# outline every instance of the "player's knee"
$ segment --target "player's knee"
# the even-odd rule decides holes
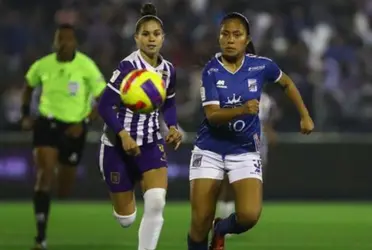
[[[54,177],[54,172],[48,169],[41,169],[37,171],[36,176],[35,190],[49,191],[51,190]]]
[[[247,209],[247,210],[239,212],[239,210],[236,214],[237,218],[237,222],[241,225],[247,228],[247,230],[248,230],[255,226],[259,220],[261,212],[261,209]]]
[[[147,216],[147,215],[154,216],[161,215],[162,217],[163,212],[166,202],[165,198],[166,194],[166,190],[162,188],[154,188],[146,191],[144,195],[144,215]]]
[[[214,214],[212,212],[206,211],[201,211],[195,212],[194,210],[192,217],[192,224],[193,230],[197,232],[198,234],[203,235],[209,231],[210,229],[214,218]]]
[[[124,228],[130,227],[134,222],[136,218],[136,210],[133,214],[129,215],[119,215],[114,209],[113,211],[113,215],[120,225]]]

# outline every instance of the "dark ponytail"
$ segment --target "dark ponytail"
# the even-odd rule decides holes
[[[256,52],[255,47],[252,41],[250,41],[246,48],[246,53],[249,54],[254,54],[255,56]]]
[[[161,26],[163,29],[163,23],[159,17],[157,17],[157,10],[155,6],[151,3],[147,3],[142,6],[140,11],[141,15],[141,18],[137,21],[136,26],[136,34],[139,31],[143,23],[148,22],[146,21],[154,20],[158,22]]]
[[[246,30],[248,36],[250,36],[250,24],[248,20],[244,15],[237,12],[233,12],[228,14],[222,19],[221,26],[226,20],[233,19],[239,19],[243,24]],[[256,54],[255,46],[254,45],[252,41],[250,41],[246,48],[246,53],[251,54]]]

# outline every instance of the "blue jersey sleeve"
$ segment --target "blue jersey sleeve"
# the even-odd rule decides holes
[[[268,61],[265,68],[265,77],[267,81],[276,83],[277,82],[279,81],[282,75],[282,71],[281,70],[277,64],[271,60],[268,60]]]
[[[213,77],[205,68],[202,74],[201,87],[200,91],[202,104],[203,106],[212,105],[220,105],[219,96],[217,90],[217,88]]]

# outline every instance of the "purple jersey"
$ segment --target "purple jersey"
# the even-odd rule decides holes
[[[175,69],[171,63],[160,57],[161,63],[156,67],[149,65],[142,57],[139,51],[135,51],[122,61],[114,72],[107,86],[109,88],[119,94],[120,84],[127,74],[136,69],[144,69],[154,71],[161,75],[166,85],[167,91],[167,98],[165,108],[167,103],[174,103],[175,93],[175,81],[176,83]],[[124,106],[122,102],[120,102],[115,105],[118,110],[117,117],[122,127],[129,133],[139,146],[155,142],[161,139],[159,120],[159,109],[149,114],[141,114],[132,112],[132,111]],[[114,143],[109,128],[105,123],[104,132],[101,138],[102,143],[111,147]],[[174,125],[172,120],[169,125]],[[172,118],[175,115],[171,115]]]

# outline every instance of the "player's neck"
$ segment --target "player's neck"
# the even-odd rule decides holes
[[[75,57],[76,53],[74,51],[72,54],[68,54],[58,53],[57,51],[57,60],[61,62],[67,62],[72,61]]]
[[[140,52],[140,53],[143,59],[149,64],[153,67],[157,67],[159,63],[159,57],[158,55],[154,55],[153,57],[148,56],[147,54],[141,51]]]
[[[223,56],[222,55],[221,60],[224,66],[225,67],[229,69],[229,71],[234,72],[236,72],[241,66],[243,62],[244,58],[244,56],[234,59],[232,58],[227,58]]]

